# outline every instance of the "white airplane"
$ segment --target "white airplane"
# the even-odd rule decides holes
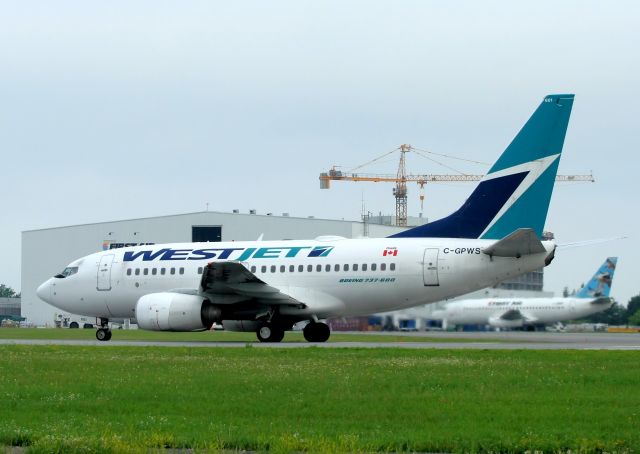
[[[434,311],[428,318],[435,320],[442,320],[444,330],[451,325],[489,325],[495,328],[524,328],[533,329],[537,326],[560,322],[565,320],[578,319],[608,309],[613,303],[609,296],[618,257],[608,257],[585,287],[572,297],[546,298],[490,298],[456,301],[447,304],[443,310]]]
[[[43,283],[36,291],[41,299],[67,312],[98,317],[97,340],[110,340],[109,318],[132,318],[141,329],[168,331],[208,330],[214,323],[222,323],[226,330],[255,331],[260,342],[279,342],[297,321],[309,321],[302,333],[308,342],[325,342],[330,336],[329,326],[320,319],[389,311],[439,301],[493,285],[501,281],[548,265],[554,257],[556,244],[541,238],[573,102],[574,95],[548,95],[463,205],[449,217],[384,238],[347,239],[333,236],[304,241],[262,241],[149,245],[98,252],[72,262],[59,274]]]

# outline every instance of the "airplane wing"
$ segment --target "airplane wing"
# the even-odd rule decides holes
[[[506,311],[502,314],[497,317],[498,319],[503,320],[508,322],[513,321],[521,320],[527,323],[533,323],[538,319],[516,309],[511,309]]]
[[[516,230],[494,244],[483,249],[482,252],[490,256],[505,257],[522,257],[520,256],[545,252],[545,248],[533,229],[527,228],[522,228]]]
[[[252,273],[240,262],[227,261],[223,262],[213,262],[204,267],[198,293],[205,294],[217,303],[222,304],[231,304],[243,301],[254,300],[275,304],[294,305],[300,307],[305,307],[303,303],[282,292],[278,289],[267,284]]]
[[[500,319],[507,321],[511,321],[523,319],[525,318],[521,312],[519,310],[511,309],[512,310],[508,310],[499,316]]]

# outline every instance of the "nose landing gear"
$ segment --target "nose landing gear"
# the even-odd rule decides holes
[[[99,318],[97,323],[101,326],[96,330],[96,339],[100,341],[108,341],[112,338],[112,333],[108,325],[108,319],[104,318]]]

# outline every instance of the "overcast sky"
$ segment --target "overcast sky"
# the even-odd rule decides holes
[[[585,283],[608,254],[620,257],[612,294],[623,304],[639,292],[640,241],[637,234],[640,190],[637,140],[640,114],[640,7],[638,2],[540,1],[268,1],[152,1],[0,2],[0,150],[2,162],[0,281],[20,290],[20,231],[38,228],[197,211],[238,209],[330,218],[359,219],[363,197],[370,212],[394,212],[391,184],[335,183],[331,190],[319,190],[318,174],[337,164],[349,169],[404,143],[445,154],[492,164],[547,93],[577,94],[560,167],[560,174],[594,173],[597,183],[556,186],[546,226],[563,243],[627,234],[627,240],[559,251],[545,275],[545,289],[558,292]],[[434,184],[427,188],[424,215],[433,220],[455,210],[474,188],[471,184]],[[407,165],[411,173],[447,173],[451,171],[419,156],[409,156]],[[395,157],[361,171],[396,173]],[[420,212],[417,187],[409,186],[409,215]],[[487,167],[442,161],[462,172],[484,173]]]

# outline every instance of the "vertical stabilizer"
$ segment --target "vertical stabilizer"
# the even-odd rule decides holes
[[[391,237],[440,237],[502,239],[519,228],[530,228],[541,238],[563,146],[564,140],[575,95],[566,95],[548,95],[482,180],[471,195],[457,211],[448,217],[393,235]]]
[[[608,257],[591,279],[575,296],[579,298],[586,298],[609,297],[612,284],[613,278],[617,263],[617,257]]]

